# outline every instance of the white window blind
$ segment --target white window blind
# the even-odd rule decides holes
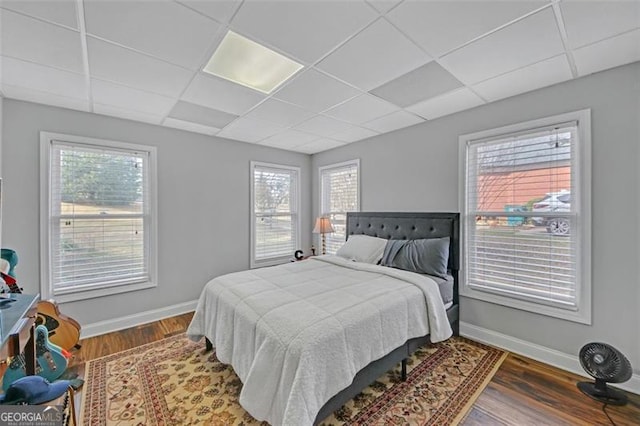
[[[149,259],[150,255],[149,223],[150,219],[149,180],[149,152],[96,146],[64,141],[52,141],[50,145],[49,234],[49,277],[54,295],[100,287],[122,285],[150,281]]]
[[[253,216],[253,236],[252,267],[260,266],[288,261],[300,246],[299,217],[299,168],[252,162],[252,176],[253,188],[252,192]]]
[[[520,132],[466,142],[466,157],[465,212],[466,222],[465,267],[466,285],[475,290],[571,310],[578,309],[580,274],[580,250],[581,190],[578,155],[578,122],[568,122]]]
[[[321,215],[329,217],[334,229],[334,233],[326,235],[326,250],[327,254],[335,254],[338,249],[344,244],[346,237],[346,212],[359,211],[359,160],[355,160],[347,162],[320,168],[321,196]]]

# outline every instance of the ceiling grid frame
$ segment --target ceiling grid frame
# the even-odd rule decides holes
[[[577,68],[573,54],[569,46],[568,41],[568,37],[562,14],[559,3],[558,1],[554,0],[551,6],[553,10],[556,21],[563,45],[565,50],[565,54],[569,63],[569,64],[573,78],[577,78],[579,74]]]
[[[88,53],[88,47],[86,31],[86,24],[84,12],[84,4],[82,0],[76,0],[76,6],[78,29],[80,33],[80,37],[83,59],[83,66],[85,74],[85,79],[89,104],[90,112],[94,112],[93,91],[91,81],[91,76]]]
[[[198,23],[202,26],[207,20],[216,24],[217,30],[207,43],[199,42],[192,52],[198,52],[199,57],[198,61],[199,67],[194,68],[195,62],[190,66],[175,62],[181,55],[170,55],[171,49],[175,52],[176,46],[164,48],[132,41],[131,35],[124,38],[117,36],[124,44],[110,38],[96,35],[88,24],[85,12],[86,0],[62,0],[69,4],[73,3],[75,7],[77,28],[71,27],[73,21],[69,16],[69,8],[64,8],[64,13],[45,8],[37,11],[32,7],[27,7],[11,0],[0,0],[0,17],[5,10],[39,22],[72,31],[80,37],[82,73],[41,62],[28,60],[29,55],[24,55],[27,59],[13,57],[5,52],[0,44],[0,96],[44,103],[52,102],[57,95],[63,105],[71,104],[65,107],[86,111],[85,102],[89,112],[95,112],[96,100],[94,96],[92,79],[123,87],[122,93],[133,97],[130,104],[125,100],[117,103],[121,105],[136,105],[142,109],[141,99],[153,99],[152,95],[172,98],[173,107],[159,118],[158,124],[213,135],[221,133],[234,140],[233,131],[223,132],[227,128],[232,129],[241,123],[246,130],[237,134],[246,133],[255,122],[257,129],[263,128],[265,132],[260,138],[257,133],[251,131],[251,143],[267,145],[272,142],[282,148],[300,152],[313,153],[350,143],[400,128],[417,124],[442,116],[432,112],[442,107],[442,115],[446,115],[501,99],[510,96],[588,74],[590,69],[580,71],[580,67],[591,61],[598,48],[582,53],[578,58],[583,61],[578,65],[574,56],[575,51],[609,40],[608,46],[619,47],[625,50],[616,55],[611,55],[610,64],[588,65],[596,71],[640,60],[640,49],[629,51],[632,42],[640,47],[640,2],[626,6],[625,13],[618,9],[616,17],[627,25],[617,32],[610,27],[616,25],[609,22],[605,31],[598,32],[598,38],[584,44],[577,44],[575,39],[570,38],[575,35],[575,25],[580,25],[582,16],[589,15],[584,22],[591,20],[596,12],[589,10],[590,5],[579,5],[580,11],[574,12],[575,7],[561,7],[567,0],[532,0],[527,2],[530,6],[511,7],[483,27],[491,29],[479,32],[463,42],[461,37],[456,38],[460,43],[439,53],[430,51],[419,40],[414,38],[412,30],[404,28],[402,18],[399,22],[397,17],[407,13],[409,1],[389,2],[389,5],[361,0],[353,0],[347,9],[339,9],[345,5],[340,2],[327,2],[327,7],[337,10],[347,10],[358,19],[351,22],[343,22],[338,30],[339,37],[328,38],[325,42],[315,45],[317,55],[306,55],[310,61],[305,59],[265,40],[258,36],[240,31],[236,24],[236,20],[245,8],[251,7],[252,0],[231,0],[221,8],[215,7],[201,7],[186,0],[174,0],[170,2],[189,12],[177,14],[182,18],[176,26],[189,27],[188,22]],[[205,125],[197,121],[185,121],[177,123],[171,112],[178,104],[185,101],[186,94],[198,76],[203,75],[202,70],[228,30],[232,30],[251,40],[275,51],[302,64],[303,68],[269,94],[248,98],[245,104],[249,107],[241,113],[234,113],[237,117],[219,129]],[[351,82],[339,77],[328,71],[321,68],[321,63],[333,55],[350,42],[381,21],[389,25],[404,40],[414,46],[429,59],[420,66],[433,62],[454,78],[462,81],[462,86],[430,98],[425,99],[415,104],[403,107],[373,93],[379,86],[372,89],[361,87],[362,79]],[[543,44],[537,57],[532,57],[533,61],[519,61],[505,62],[508,66],[491,66],[483,79],[476,81],[461,80],[458,76],[455,68],[448,67],[442,59],[469,46],[480,46],[476,44],[518,23],[529,19],[545,10],[551,10],[555,27],[560,41],[564,57],[569,71],[553,72],[548,68],[554,64],[559,64],[561,60],[555,51],[560,49],[549,50],[546,57]],[[181,79],[173,81],[174,89],[161,92],[159,86],[145,83],[145,87],[139,86],[144,71],[134,70],[121,71],[126,75],[139,75],[129,80],[123,78],[113,79],[113,75],[94,75],[91,61],[92,49],[90,38],[118,49],[124,49],[129,56],[121,56],[128,59],[141,56],[184,70]],[[334,96],[335,103],[312,111],[297,103],[278,97],[285,89],[295,83],[299,77],[311,71],[337,83],[336,94],[341,93],[349,96]],[[44,70],[54,70],[83,78],[86,95],[86,99],[77,98],[81,92],[74,89],[64,94],[58,89],[47,92],[42,84],[31,86],[28,80]],[[291,119],[284,120],[282,116],[266,115],[277,122],[268,120],[262,126],[257,114],[250,115],[262,106],[262,118],[265,111],[270,111],[274,114],[284,114],[288,111],[293,113],[297,111],[277,104],[267,103],[271,100],[285,104],[293,108],[300,108],[312,115],[301,122]],[[117,113],[111,114],[101,107],[101,113],[142,121],[149,120],[144,117],[145,112],[134,109],[127,110],[112,104],[112,109],[122,109]],[[310,134],[313,139],[305,138],[303,144],[296,144],[292,141],[284,142],[300,131],[299,127],[305,128],[304,123],[311,120],[316,124],[309,127],[315,132]],[[384,82],[383,86],[417,69],[408,69],[406,64],[395,64],[389,69],[396,73],[401,72],[400,76]],[[513,83],[516,75],[534,76],[534,82]],[[296,16],[302,19],[317,19],[299,6]],[[509,90],[491,91],[498,81],[510,83]],[[453,10],[437,4],[429,4],[426,10],[439,10],[441,14],[446,10]],[[420,115],[418,104],[429,103],[427,116]],[[327,13],[316,4],[314,10],[321,11],[319,19],[326,19]],[[572,13],[569,23],[573,25],[567,32],[565,13]],[[519,42],[526,41],[527,34],[517,33]],[[129,42],[158,54],[140,50],[128,44]],[[545,14],[544,28],[549,28],[551,21]],[[170,78],[179,78],[166,69],[162,68]],[[285,15],[273,15],[276,20],[288,19]],[[544,75],[538,77],[533,70],[542,70]],[[195,106],[212,109],[211,107],[197,102]],[[158,10],[177,11],[175,6]],[[9,43],[20,43],[14,39],[8,34]],[[462,14],[473,14],[461,8],[457,10]],[[638,23],[628,26],[634,15]],[[486,42],[483,46],[491,46],[496,38]],[[223,97],[235,92],[230,85],[228,91]],[[277,34],[270,40],[285,40]],[[374,118],[364,122],[354,117]],[[297,22],[295,28],[305,28],[304,24]],[[602,3],[608,7],[615,7],[616,3]],[[326,123],[326,129],[317,126],[316,123]],[[499,2],[493,2],[493,10],[503,11],[496,8]],[[254,19],[246,21],[247,8],[244,13],[246,22],[259,22]],[[314,37],[323,37],[323,32],[314,33]],[[272,33],[257,31],[256,34],[268,35]],[[282,139],[277,138],[279,134],[289,135]],[[162,112],[159,108],[142,108]],[[207,75],[207,78],[222,80],[217,77]],[[11,58],[13,62],[4,61],[4,57]],[[281,129],[274,135],[270,134],[277,128]],[[381,106],[386,104],[391,107],[387,110]],[[141,62],[146,66],[155,62]],[[469,52],[464,52],[463,57],[469,57]],[[503,18],[510,18],[504,22],[498,22]],[[391,49],[393,44],[383,43]],[[351,108],[364,108],[355,112]],[[343,129],[337,133],[330,129]],[[586,29],[578,27],[583,34]],[[30,56],[38,59],[45,56]],[[226,85],[234,84],[224,80]],[[21,52],[14,47],[13,52]],[[299,52],[301,44],[297,42]],[[480,77],[483,73],[474,73]],[[332,114],[332,110],[341,112]],[[56,77],[52,75],[47,81]],[[305,115],[297,113],[301,118]],[[346,62],[342,67],[349,66]],[[636,13],[630,18],[630,13]],[[100,27],[105,28],[105,22]],[[570,72],[570,77],[564,74]],[[288,123],[283,128],[282,123]],[[116,11],[116,15],[123,13]],[[325,31],[332,31],[331,27]],[[109,50],[103,52],[111,54]],[[238,140],[243,141],[241,135]],[[66,63],[57,61],[62,65]],[[55,102],[51,104],[60,106]],[[626,18],[620,16],[626,14]],[[93,19],[105,19],[101,17]],[[466,33],[471,36],[471,32]],[[295,38],[295,34],[290,35]]]

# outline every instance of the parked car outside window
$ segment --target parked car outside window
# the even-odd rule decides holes
[[[547,193],[543,199],[533,204],[532,209],[533,212],[550,212],[567,213],[571,211],[571,195],[570,191],[564,190],[559,192]],[[566,218],[538,217],[531,217],[533,224],[537,226],[545,226],[548,232],[557,235],[566,235],[570,233],[570,221]]]

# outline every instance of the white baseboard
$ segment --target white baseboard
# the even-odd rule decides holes
[[[144,324],[193,311],[194,311],[197,305],[197,300],[194,300],[170,306],[151,310],[109,320],[101,321],[82,326],[81,333],[81,338],[83,339],[100,335]]]
[[[577,356],[571,355],[507,335],[467,323],[461,321],[460,326],[460,334],[465,337],[510,351],[556,367],[591,379],[584,371],[581,366]],[[612,384],[612,386],[640,395],[640,374],[633,374],[632,378],[627,382],[620,384]]]

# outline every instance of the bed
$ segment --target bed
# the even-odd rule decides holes
[[[225,275],[209,282],[203,291],[187,334],[194,341],[206,337],[208,347],[214,346],[221,362],[231,364],[243,383],[240,402],[255,418],[275,424],[308,425],[318,423],[387,371],[401,363],[403,376],[407,373],[405,361],[418,347],[430,342],[443,340],[458,332],[459,213],[358,213],[347,214],[347,237],[361,235],[396,240],[413,240],[449,238],[448,272],[452,282],[451,306],[446,308],[437,282],[427,276],[376,265],[350,261],[334,256],[321,256],[300,262]]]

